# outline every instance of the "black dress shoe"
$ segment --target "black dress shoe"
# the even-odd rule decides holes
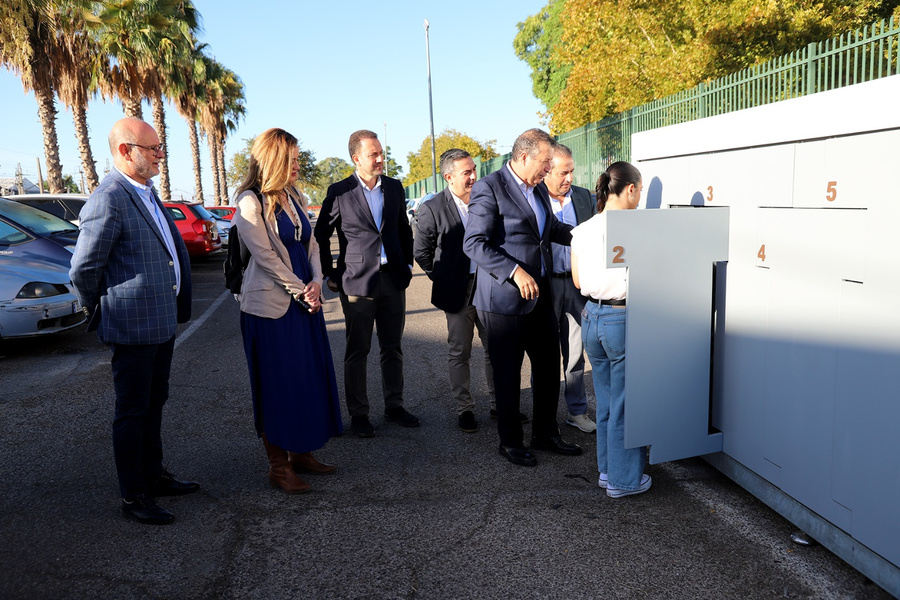
[[[133,518],[142,523],[157,525],[162,525],[171,523],[174,519],[174,515],[167,510],[157,505],[154,499],[145,495],[141,495],[130,501],[123,499],[122,504],[122,513],[127,517]]]
[[[519,416],[521,424],[526,424],[530,422],[529,417],[523,413],[519,412]],[[494,420],[498,419],[498,414],[496,409],[490,409],[490,418]]]
[[[185,495],[199,491],[200,487],[197,482],[181,481],[177,480],[171,473],[164,471],[161,477],[147,485],[148,495],[152,497]]]
[[[375,433],[375,429],[369,420],[367,415],[351,416],[351,432],[358,437],[365,438],[373,437]]]
[[[418,418],[411,414],[402,407],[395,407],[397,408],[385,409],[385,418],[389,421],[395,422],[405,427],[420,427],[420,422]]]
[[[501,455],[514,464],[522,466],[527,466],[531,467],[537,465],[537,461],[534,455],[524,447],[508,447],[501,444],[499,447],[499,451]]]
[[[560,436],[552,436],[545,438],[532,438],[531,443],[532,448],[567,456],[576,456],[582,454],[582,448],[576,444],[567,443]]]
[[[471,411],[465,411],[459,415],[458,422],[459,428],[466,433],[474,433],[478,431],[478,424],[473,412]]]

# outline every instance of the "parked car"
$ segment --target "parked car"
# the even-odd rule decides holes
[[[19,202],[50,213],[78,226],[80,212],[89,197],[87,194],[24,194],[22,195],[9,196],[5,198]]]
[[[421,198],[407,200],[406,207],[407,216],[411,227],[415,233],[417,222],[417,210],[422,203],[435,196],[436,195],[430,192]]]
[[[68,275],[74,242],[77,237],[78,229],[68,222],[42,211],[0,198],[0,339],[44,335],[76,327],[86,320]],[[37,230],[30,228],[27,224],[34,225]]]
[[[164,206],[168,210],[184,240],[189,254],[193,257],[203,257],[222,248],[222,244],[214,218],[201,204],[197,203],[163,202]]]
[[[229,233],[230,229],[234,224],[230,221],[211,213],[215,223],[221,243],[223,248],[227,248],[229,244]]]
[[[208,212],[215,216],[219,217],[230,222],[237,209],[237,207],[231,206],[215,206],[213,207],[205,207]]]
[[[48,260],[68,269],[79,231],[78,227],[69,222],[44,211],[0,197],[0,223],[3,227],[5,241],[0,249],[0,253],[4,252],[9,256],[12,247],[17,247],[17,252],[23,252],[29,257],[35,257]],[[22,245],[32,240],[36,243]]]

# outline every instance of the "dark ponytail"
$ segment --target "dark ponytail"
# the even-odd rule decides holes
[[[638,169],[629,163],[624,161],[619,161],[610,165],[599,177],[597,181],[596,188],[597,212],[600,213],[604,210],[610,194],[617,195],[621,194],[629,184],[637,185],[643,180]]]

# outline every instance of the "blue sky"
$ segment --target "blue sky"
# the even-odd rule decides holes
[[[347,161],[347,140],[351,132],[362,127],[376,131],[391,147],[393,156],[406,168],[406,153],[417,150],[429,132],[429,121],[424,22],[429,20],[435,134],[450,126],[482,141],[496,139],[499,152],[506,153],[519,132],[540,125],[541,104],[532,94],[529,66],[516,58],[512,46],[517,23],[542,9],[547,0],[492,0],[478,4],[426,3],[405,0],[376,3],[296,0],[259,0],[250,3],[231,0],[194,0],[204,20],[201,41],[209,44],[210,54],[240,76],[245,86],[247,115],[226,143],[227,160],[244,146],[244,140],[270,127],[282,127],[300,138],[302,147],[313,151],[317,160],[335,155]],[[16,76],[0,68],[0,102],[3,124],[0,136],[0,177],[12,177],[19,162],[26,177],[36,182],[37,157],[46,178],[42,133],[33,94],[25,95]],[[188,199],[194,194],[187,125],[172,107],[166,112],[169,131],[169,158],[173,197]],[[101,176],[109,156],[105,138],[112,124],[123,115],[119,103],[92,102],[88,114],[93,149]],[[63,172],[80,179],[81,164],[70,113],[60,104],[57,123]],[[212,186],[208,148],[201,146],[204,192],[209,204]],[[144,119],[153,122],[149,106],[145,104]]]

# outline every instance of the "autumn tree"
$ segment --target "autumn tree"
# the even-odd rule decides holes
[[[489,140],[483,143],[469,136],[454,129],[448,128],[435,137],[435,167],[439,172],[439,157],[445,151],[452,148],[459,148],[467,151],[474,157],[478,157],[483,161],[496,157],[498,153],[495,148],[496,140]],[[431,139],[429,135],[423,141],[418,151],[408,153],[409,174],[403,179],[403,184],[407,186],[420,180],[432,177],[433,173],[432,166]]]
[[[889,16],[897,8],[898,0],[787,0],[765,3],[748,0],[553,0],[539,13],[522,22],[514,45],[517,55],[531,65],[535,94],[545,105],[552,133],[564,132],[633,107],[799,49],[812,42],[821,41]]]

